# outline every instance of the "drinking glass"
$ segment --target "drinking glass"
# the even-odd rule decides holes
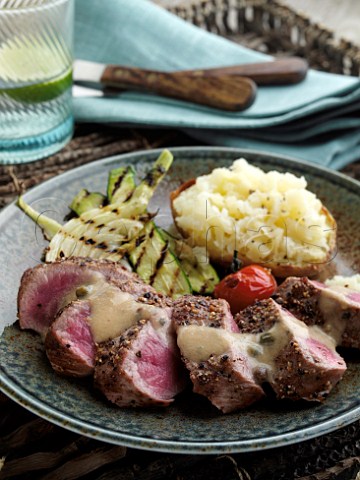
[[[72,136],[73,125],[71,91],[72,79],[72,61],[73,17],[74,7],[73,0],[0,0],[0,163],[19,163],[32,161],[49,155],[57,151],[67,143]]]

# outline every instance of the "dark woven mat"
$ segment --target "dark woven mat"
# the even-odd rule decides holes
[[[14,200],[18,194],[54,176],[73,168],[108,156],[145,149],[161,147],[200,145],[196,141],[185,135],[174,130],[124,129],[110,127],[102,125],[80,125],[76,127],[74,138],[62,151],[48,158],[31,163],[19,165],[0,165],[0,208]],[[360,181],[360,161],[346,167],[342,172]]]
[[[64,149],[48,158],[30,163],[18,165],[0,165],[0,208],[14,200],[18,194],[52,177],[75,167],[109,156],[139,150],[160,147],[166,145],[182,145],[186,142],[184,136],[174,131],[158,130],[154,131],[150,130],[141,131],[130,129],[122,129],[96,125],[76,126],[73,139]]]
[[[0,394],[0,468],[0,480],[10,478],[21,480],[70,480],[84,478],[91,480],[239,480],[289,480],[293,479],[312,480],[360,480],[360,421],[319,438],[287,447],[255,453],[216,456],[176,455],[148,452],[105,444],[67,431],[35,416]],[[18,194],[53,176],[80,165],[111,155],[158,147],[196,144],[191,138],[173,130],[117,129],[104,126],[77,126],[73,140],[60,152],[47,159],[19,166],[0,166],[0,208],[14,200]],[[274,2],[249,1],[258,5],[253,22],[246,27],[245,22],[239,32],[230,32],[226,26],[226,15],[216,16],[208,9],[209,15],[204,21],[205,27],[220,32],[252,48],[279,55],[285,52],[305,56],[314,68],[336,71],[341,71],[342,63],[341,51],[337,50],[335,56],[333,46],[325,42],[332,37],[329,32],[320,32],[317,26],[311,27],[308,20],[294,15],[289,9],[279,8]],[[283,23],[305,25],[310,39],[306,45],[295,45],[288,40],[284,28],[281,35],[275,35],[274,30],[262,31],[260,6],[266,11],[267,20],[273,15],[282,15]],[[188,11],[179,9],[176,13],[194,22],[200,18],[199,11],[194,8]],[[343,169],[344,173],[360,180],[360,161]],[[222,7],[231,1],[209,0],[211,4]],[[237,2],[246,7],[246,0]],[[202,5],[207,2],[194,2]]]

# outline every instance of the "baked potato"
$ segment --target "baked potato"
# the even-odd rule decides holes
[[[245,264],[258,263],[271,269],[274,275],[279,277],[296,276],[315,276],[333,259],[336,249],[336,222],[330,212],[313,193],[306,189],[306,180],[289,173],[271,172],[267,173],[239,158],[230,169],[218,168],[209,174],[187,181],[170,194],[171,209],[174,221],[180,233],[193,245],[206,246],[210,260],[225,267],[231,264],[234,250],[238,251],[238,258]]]

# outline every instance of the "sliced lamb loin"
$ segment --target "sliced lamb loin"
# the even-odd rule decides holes
[[[189,371],[193,386],[193,391],[206,397],[219,409],[224,413],[228,413],[238,409],[247,407],[264,396],[264,390],[255,382],[249,357],[239,345],[232,342],[232,334],[238,331],[227,302],[221,299],[214,300],[209,298],[189,295],[177,299],[173,305],[172,317],[178,337],[178,344],[186,367]]]
[[[176,326],[196,325],[224,329],[233,332],[238,332],[238,327],[234,320],[230,310],[230,307],[227,301],[223,299],[212,299],[208,297],[186,295],[183,296],[173,303],[173,307],[177,310],[173,310],[173,320]]]
[[[323,401],[332,389],[342,377],[346,369],[346,365],[344,361],[336,351],[334,340],[317,326],[308,327],[272,299],[258,301],[255,305],[246,308],[234,317],[242,334],[250,334],[248,341],[254,343],[253,356],[258,365],[257,369],[259,381],[268,382],[280,399],[288,398],[294,400],[304,399],[311,401]]]
[[[151,288],[144,292],[139,283],[132,284],[131,279],[127,274],[123,283],[119,279],[113,284],[101,274],[90,285],[77,287],[76,294],[82,299],[71,302],[59,312],[48,329],[45,339],[46,353],[54,369],[59,373],[70,376],[84,376],[92,373],[95,365],[96,344],[104,342],[117,337],[125,332],[143,318],[152,318],[154,323],[157,319],[166,319],[170,323],[170,311],[168,299]],[[127,292],[130,288],[133,284],[133,293]]]
[[[68,376],[79,377],[87,376],[93,374],[95,363],[95,344],[89,323],[89,318],[91,313],[89,302],[83,301],[76,301],[71,303],[59,311],[54,321],[51,325],[47,333],[45,340],[45,347],[47,356],[53,368],[57,373]]]
[[[34,330],[44,336],[48,328],[58,311],[76,298],[76,289],[80,286],[92,284],[100,276],[118,286],[124,291],[140,296],[147,292],[154,292],[153,288],[145,283],[136,275],[117,263],[104,260],[96,260],[77,258],[72,258],[50,263],[41,264],[25,271],[22,277],[18,297],[18,315],[21,328]]]
[[[273,297],[275,301],[291,312],[298,318],[308,325],[320,325],[328,334],[333,336],[339,346],[356,348],[360,348],[360,293],[344,287],[332,286],[327,286],[319,282],[310,280],[306,277],[289,277],[280,285]]]
[[[160,314],[157,307],[152,314],[146,315],[119,337],[100,344],[97,349],[95,372],[95,386],[112,402],[121,407],[156,406],[168,406],[173,400],[174,396],[184,389],[186,382],[183,368],[175,341],[175,336],[168,312],[163,308]]]

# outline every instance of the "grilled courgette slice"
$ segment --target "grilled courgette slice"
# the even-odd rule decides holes
[[[154,193],[158,185],[164,177],[169,169],[173,161],[173,156],[170,151],[165,149],[160,155],[146,175],[135,189],[130,199],[121,206],[125,216],[132,216],[141,214],[147,210],[148,204]]]
[[[192,291],[190,283],[177,258],[168,247],[168,243],[163,237],[153,221],[149,221],[145,226],[143,230],[136,239],[134,248],[129,252],[129,260],[133,268],[144,281],[153,286],[156,290],[174,298],[182,295],[191,293]]]
[[[215,287],[220,281],[219,277],[215,269],[210,263],[204,247],[192,247],[183,239],[174,236],[168,232],[162,229],[161,233],[163,237],[168,243],[171,250],[178,258],[182,268],[189,279],[193,292],[194,292],[204,295],[208,295],[213,293]]]
[[[161,181],[172,164],[173,156],[168,150],[164,150],[139,185],[135,187],[131,196],[126,197],[125,192],[133,188],[133,170],[125,167],[126,171],[122,181],[115,187],[116,180],[112,187],[112,195],[116,195],[117,201],[99,208],[91,208],[82,204],[83,211],[79,217],[73,218],[63,225],[37,212],[25,202],[20,195],[18,201],[18,206],[41,227],[47,239],[51,240],[46,253],[46,261],[52,261],[73,256],[87,256],[93,258],[107,258],[114,261],[121,261],[130,248],[134,246],[133,241],[144,227],[154,216],[147,211],[148,203],[160,181]],[[174,291],[181,290],[181,285],[184,284],[184,290],[188,289],[186,278],[182,272],[182,277],[176,281],[172,279],[174,286],[169,284],[169,291],[174,287]],[[160,284],[161,276],[155,275],[153,281]],[[174,259],[169,251],[166,258]],[[169,269],[175,272],[179,269],[173,268]],[[122,203],[121,198],[128,199]]]
[[[129,200],[133,194],[136,188],[135,177],[135,170],[130,166],[125,167],[120,167],[116,169],[111,170],[109,173],[107,189],[107,194],[108,200],[110,204],[120,204],[125,202]]]
[[[48,217],[40,212],[37,211],[24,201],[23,197],[20,195],[16,203],[19,208],[24,211],[24,213],[30,217],[35,223],[37,225],[41,228],[44,235],[46,239],[50,241],[57,233],[61,229],[62,225],[55,220]]]
[[[147,221],[151,218],[151,215],[145,214],[141,217],[135,219],[122,217],[120,211],[113,205],[108,205],[98,209],[93,209],[83,213],[80,217],[74,218],[61,227],[53,237],[47,249],[46,256],[46,261],[54,261],[60,258],[79,257],[102,258],[106,258],[113,261],[119,261],[127,251],[123,245],[126,245],[138,236]]]
[[[69,206],[69,207],[75,214],[79,216],[83,213],[90,210],[95,208],[99,208],[103,206],[107,203],[107,198],[102,194],[98,192],[90,192],[86,189],[82,189],[74,198]]]

